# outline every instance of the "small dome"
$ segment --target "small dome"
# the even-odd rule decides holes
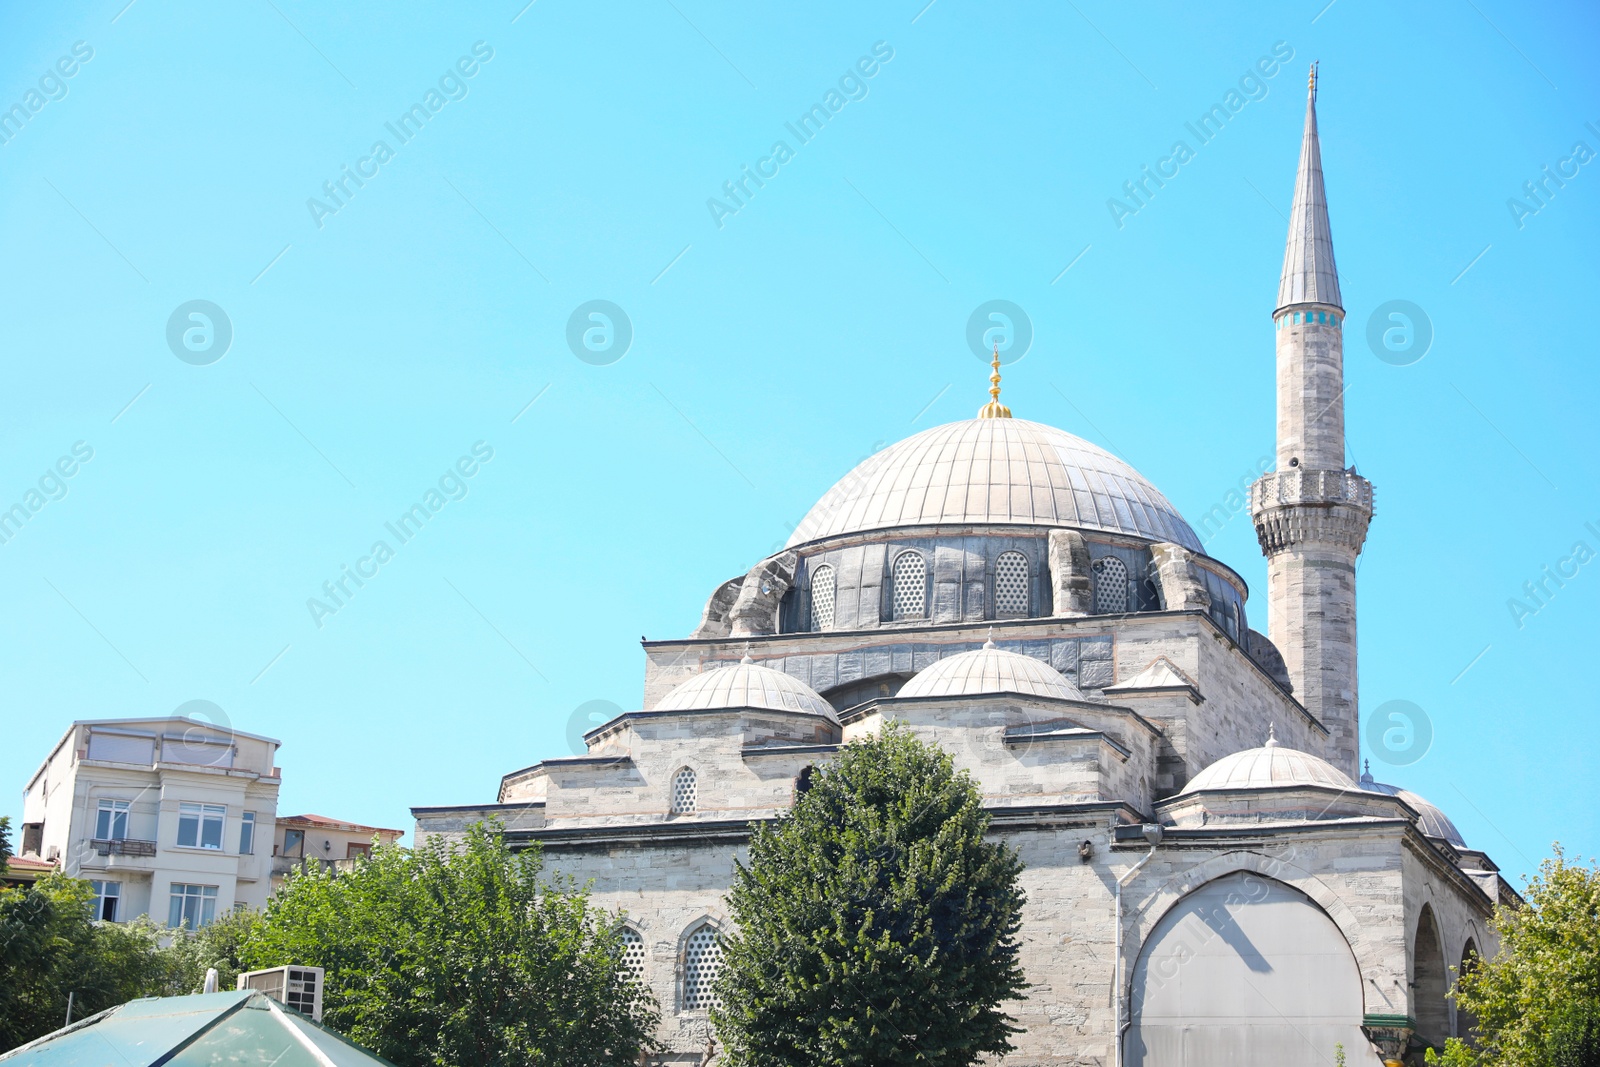
[[[836,535],[931,524],[1015,524],[1103,531],[1180,544],[1200,553],[1204,548],[1192,529],[1173,506],[1130,465],[1085,440],[1052,426],[1014,418],[976,418],[930,428],[868,457],[827,492],[796,527],[787,544],[791,547]]]
[[[1355,791],[1358,787],[1347,775],[1320,757],[1280,746],[1269,731],[1269,739],[1263,747],[1237,752],[1224,757],[1205,768],[1190,781],[1181,792],[1187,794],[1211,790],[1260,789],[1310,785]]]
[[[898,691],[897,697],[943,697],[995,693],[1007,693],[1075,700],[1083,700],[1082,694],[1056,670],[1035,658],[997,648],[991,638],[983,647],[942,659],[917,674]]]
[[[747,654],[738,664],[713,668],[678,684],[652,711],[688,711],[746,707],[800,712],[835,718],[835,711],[827,701],[806,685],[783,672],[757,664]]]
[[[1418,827],[1426,836],[1442,839],[1459,848],[1467,847],[1465,841],[1457,828],[1441,809],[1416,793],[1395,786],[1377,782],[1372,778],[1369,765],[1360,779],[1361,789],[1397,797],[1418,813]]]

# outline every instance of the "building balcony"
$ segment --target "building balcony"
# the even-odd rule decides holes
[[[92,839],[90,845],[99,856],[155,857],[157,853],[157,842],[150,840],[128,839]]]

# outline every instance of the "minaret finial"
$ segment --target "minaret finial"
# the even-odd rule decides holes
[[[1308,86],[1309,94],[1313,100],[1316,94],[1317,71],[1318,65],[1316,61],[1313,61],[1310,66]]]
[[[999,402],[1001,377],[1000,372],[1000,359],[998,349],[998,343],[995,344],[992,363],[992,372],[989,380],[991,384],[989,392],[991,398],[988,404],[984,405],[977,414],[977,418],[1011,418],[1012,414],[1009,408]]]

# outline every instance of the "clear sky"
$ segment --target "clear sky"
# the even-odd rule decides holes
[[[1125,457],[1190,517],[1234,511],[1207,546],[1251,583],[1253,624],[1265,630],[1265,564],[1234,496],[1273,449],[1273,311],[1311,63],[1319,59],[1321,140],[1345,305],[1350,459],[1377,486],[1377,513],[1359,571],[1362,706],[1412,701],[1433,733],[1422,758],[1375,771],[1434,800],[1515,879],[1560,841],[1585,855],[1598,851],[1595,663],[1600,544],[1594,331],[1600,204],[1600,18],[1593,5],[1341,0],[1286,4],[810,4],[777,10],[693,0],[422,5],[114,0],[83,5],[6,5],[0,25],[0,130],[0,507],[38,505],[0,547],[0,812],[18,816],[24,782],[73,718],[168,714],[189,700],[213,701],[235,727],[283,740],[281,809],[408,828],[410,805],[492,801],[502,773],[569,750],[569,723],[586,701],[641,702],[641,637],[686,636],[711,590],[776,548],[818,495],[876,446],[975,412],[987,382],[965,334],[984,301],[1011,300],[1032,324],[1031,348],[1007,368],[1005,398],[1019,416],[1060,425]],[[1432,336],[1425,353],[1371,348],[1366,323],[1397,299]],[[433,488],[443,505],[404,545],[385,528]],[[376,572],[331,612],[307,608],[348,567]],[[1171,175],[1136,203],[1122,189],[1147,167]],[[837,110],[804,140],[788,128],[817,103]],[[1216,104],[1228,118],[1205,142],[1188,128]],[[597,299],[627,316],[587,317]]]

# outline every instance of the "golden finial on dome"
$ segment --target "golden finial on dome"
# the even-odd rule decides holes
[[[1317,62],[1313,61],[1310,67],[1308,86],[1308,90],[1313,99],[1315,96],[1317,73]]]
[[[977,418],[1011,418],[1012,414],[1009,408],[999,402],[1001,376],[1000,371],[1000,359],[998,351],[998,343],[996,343],[994,350],[990,380],[991,386],[989,391],[991,399],[988,404],[984,405],[977,414]]]

